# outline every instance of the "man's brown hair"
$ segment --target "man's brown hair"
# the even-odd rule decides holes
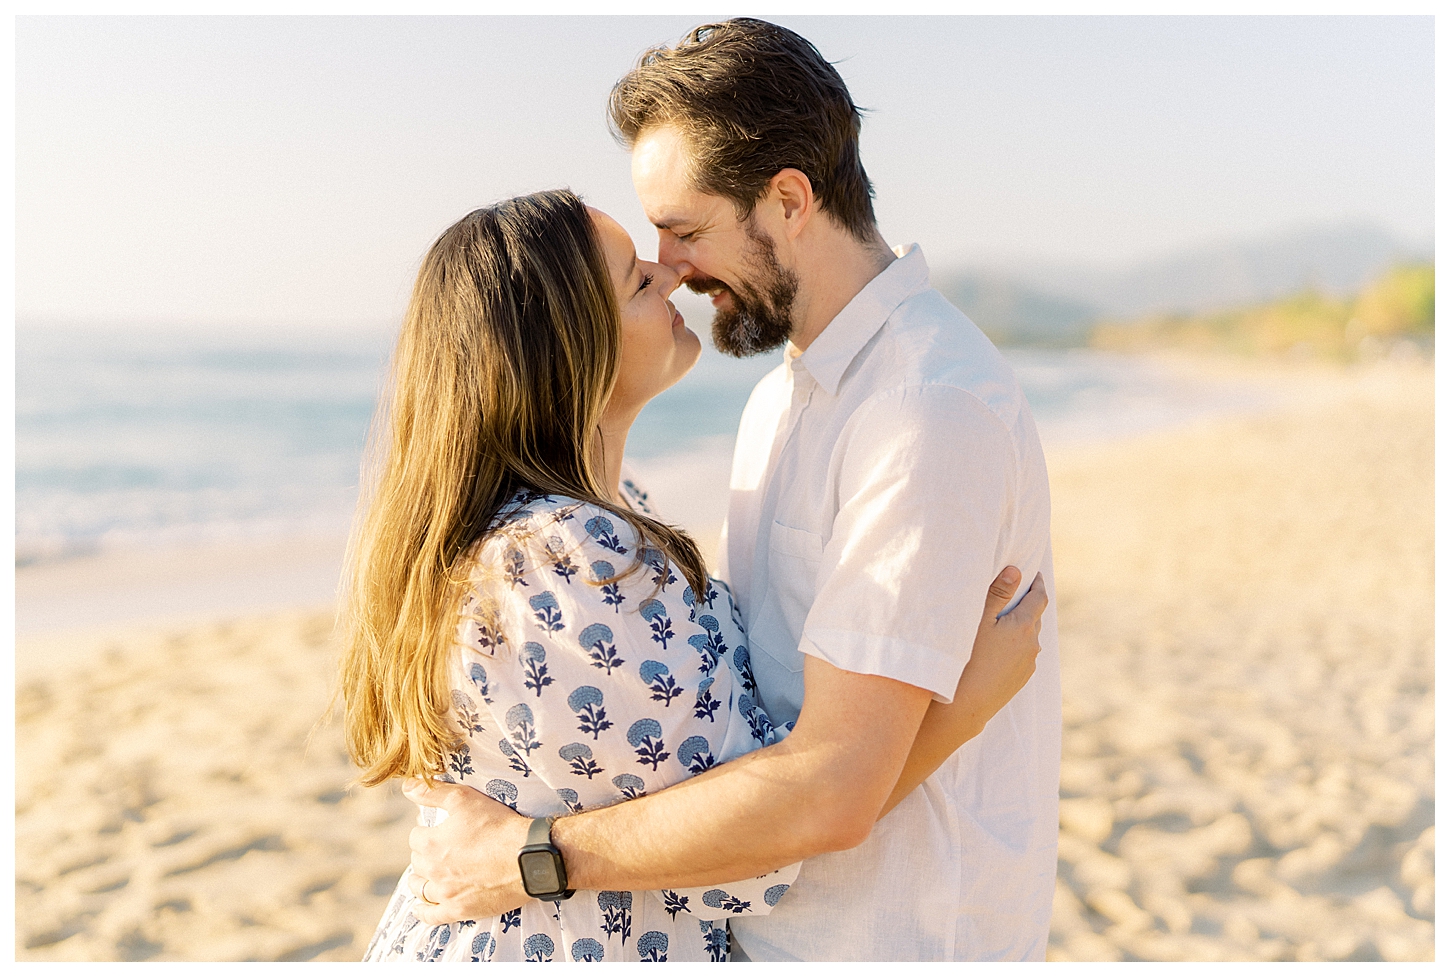
[[[734,201],[738,218],[744,221],[764,194],[769,181],[783,168],[796,168],[807,176],[822,209],[861,241],[869,241],[875,230],[871,185],[859,158],[860,113],[838,72],[807,39],[783,27],[752,18],[737,18],[694,28],[673,46],[659,46],[644,53],[636,67],[615,84],[609,100],[610,120],[620,140],[630,147],[648,129],[670,124],[682,132],[691,155],[690,172],[695,189]]]

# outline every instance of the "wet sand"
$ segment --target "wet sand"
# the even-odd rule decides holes
[[[1351,373],[1300,371],[1281,379],[1295,388],[1293,407],[1105,445],[1050,450],[1065,696],[1061,855],[1049,960],[1430,959],[1433,949],[1433,383],[1429,367],[1410,365]],[[16,944],[18,960],[357,960],[407,855],[413,808],[393,789],[344,791],[350,773],[337,724],[313,728],[329,701],[335,650],[328,607],[191,623],[111,626],[21,636],[17,672]]]

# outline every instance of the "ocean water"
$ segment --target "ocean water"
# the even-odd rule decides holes
[[[165,546],[238,538],[282,538],[345,532],[355,503],[361,454],[384,375],[392,336],[384,330],[350,332],[44,328],[20,325],[16,341],[16,565],[107,549]],[[1003,351],[1015,368],[1047,445],[1116,437],[1213,414],[1257,408],[1269,394],[1243,385],[1189,381],[1148,361],[1085,350],[1009,350]],[[632,432],[629,452],[644,471],[668,475],[675,460],[713,458],[710,477],[720,479],[738,418],[754,383],[780,361],[778,352],[739,362],[707,348],[694,372],[647,407]],[[707,486],[712,499],[724,487]]]

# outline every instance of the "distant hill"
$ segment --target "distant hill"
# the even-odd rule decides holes
[[[1398,265],[1377,278],[1353,297],[1339,297],[1311,288],[1271,301],[1196,315],[1177,313],[1157,314],[1126,321],[1100,323],[1094,327],[1088,344],[1098,348],[1129,352],[1159,349],[1188,350],[1258,356],[1318,357],[1344,361],[1379,358],[1389,351],[1432,351],[1434,344],[1435,302],[1434,266],[1428,263]]]
[[[1337,224],[1243,241],[1211,244],[1120,270],[1059,266],[1041,266],[992,271],[965,270],[934,275],[939,289],[997,342],[1026,345],[1081,345],[1099,319],[1125,320],[1155,315],[1197,315],[1242,305],[1272,301],[1311,289],[1333,297],[1351,297],[1394,265],[1433,260],[1432,246],[1415,246],[1376,226],[1365,224]]]
[[[1086,343],[1093,325],[1101,316],[1098,307],[1036,290],[1003,275],[959,273],[933,276],[933,283],[944,296],[965,313],[995,342],[1013,345],[1042,346],[1076,346]]]

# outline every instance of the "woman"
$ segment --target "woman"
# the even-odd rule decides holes
[[[749,656],[727,588],[707,577],[693,540],[656,519],[639,492],[620,493],[624,446],[630,425],[646,402],[681,378],[699,357],[700,345],[667,298],[679,282],[667,268],[637,259],[626,231],[565,190],[512,199],[469,215],[441,236],[424,260],[395,353],[390,410],[376,433],[381,466],[352,544],[348,645],[342,667],[348,745],[367,785],[407,775],[466,783],[531,817],[568,814],[662,789],[785,735],[755,703]],[[409,913],[414,897],[406,871],[367,951],[368,960],[724,960],[728,916],[768,912],[787,892],[798,865],[755,879],[681,891],[577,893],[572,899],[531,903],[498,917],[428,928]],[[1033,647],[1009,649],[1031,674]],[[968,694],[944,712],[970,710]],[[918,784],[928,769],[907,762]]]

